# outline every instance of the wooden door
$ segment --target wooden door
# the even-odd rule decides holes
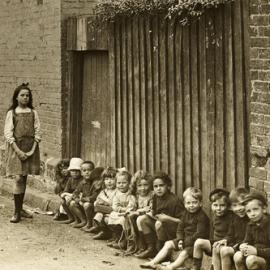
[[[109,141],[110,135],[109,136],[110,128],[110,100],[108,90],[108,53],[105,51],[89,51],[84,55],[83,64],[83,73],[82,96],[82,120],[81,127],[82,125],[81,138],[81,157],[85,160],[92,160],[97,165],[103,166],[109,163],[108,157],[110,156],[110,145]]]

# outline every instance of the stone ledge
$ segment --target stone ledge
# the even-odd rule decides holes
[[[59,202],[59,198],[57,195],[44,192],[41,192],[41,191],[31,187],[32,186],[27,186],[27,188],[25,196],[25,200],[24,200],[26,204],[34,208],[38,208],[44,211],[51,211],[55,212],[58,210],[60,201]],[[13,187],[12,178],[0,177],[0,194],[4,196],[11,197],[12,197],[13,193]]]

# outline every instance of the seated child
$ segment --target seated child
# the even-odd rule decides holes
[[[156,172],[153,178],[153,189],[154,193],[153,197],[152,210],[141,218],[139,224],[137,223],[143,234],[147,247],[148,248],[137,256],[139,258],[146,258],[151,257],[156,255],[156,238],[157,236],[159,246],[163,246],[163,243],[168,240],[176,239],[176,229],[184,210],[183,202],[174,194],[170,190],[172,185],[172,181],[166,173],[162,172]]]
[[[214,269],[230,270],[233,269],[233,257],[236,251],[239,250],[239,245],[243,242],[245,235],[246,231],[246,227],[249,220],[247,216],[245,211],[245,207],[242,202],[249,192],[246,188],[239,187],[234,189],[230,193],[229,197],[231,204],[231,208],[234,214],[232,217],[232,220],[229,226],[228,232],[225,238],[221,240],[214,243],[214,245],[217,250],[219,249],[219,257],[217,256],[215,264]]]
[[[73,193],[82,179],[81,172],[81,165],[83,162],[83,160],[79,158],[71,158],[69,167],[68,168],[69,174],[70,172],[70,177],[67,182],[65,188],[63,192],[60,196],[62,200],[61,205],[68,216],[68,220],[61,221],[61,223],[68,224],[69,224],[75,221],[75,219],[71,211],[70,210],[70,203],[72,199]]]
[[[212,227],[210,232],[212,233],[210,240],[206,239],[197,239],[194,244],[193,261],[193,266],[192,270],[197,270],[201,269],[202,260],[203,256],[203,252],[210,256],[212,255],[212,263],[214,266],[216,257],[220,257],[218,256],[219,250],[212,246],[215,242],[225,238],[224,237],[228,234],[229,225],[231,222],[233,214],[229,209],[230,205],[229,194],[227,190],[217,188],[210,192],[209,199],[211,203],[212,219],[211,223]]]
[[[98,233],[92,239],[99,240],[108,239],[110,236],[110,231],[107,226],[108,222],[108,217],[112,210],[112,201],[115,195],[116,191],[116,182],[115,178],[117,171],[111,167],[106,167],[101,176],[103,183],[103,189],[98,195],[94,204],[95,211],[96,213],[93,219],[93,226],[89,229],[84,231],[92,233]]]
[[[266,213],[267,205],[267,201],[264,195],[256,191],[254,191],[247,195],[244,201],[245,209],[247,215],[250,220],[247,225],[245,238],[240,246],[240,251],[236,252],[234,256],[234,259],[236,270],[256,269],[257,270],[266,270],[270,269],[270,216]]]
[[[63,159],[58,162],[56,166],[56,185],[54,191],[56,195],[59,195],[60,197],[64,190],[68,180],[70,176],[69,173],[68,169],[69,165],[69,159]],[[53,219],[57,221],[65,219],[67,217],[65,212],[61,204],[55,215],[53,218]]]
[[[139,254],[145,249],[143,241],[143,237],[141,227],[139,232],[136,222],[141,216],[150,211],[151,207],[153,194],[152,190],[152,186],[153,178],[150,174],[142,170],[138,170],[134,175],[132,181],[132,192],[136,198],[137,208],[135,211],[131,211],[126,217],[127,228],[126,235],[128,241],[127,245],[127,249],[124,255],[130,255],[134,253],[140,249]]]
[[[163,247],[155,257],[151,261],[141,265],[141,268],[164,269],[169,269],[167,270],[176,269],[182,266],[188,257],[192,257],[193,253],[193,246],[196,239],[201,238],[207,238],[209,235],[209,219],[205,212],[202,209],[202,192],[198,188],[191,187],[186,189],[183,195],[185,209],[182,216],[181,220],[178,224],[176,236],[176,239],[172,240],[166,241]],[[170,256],[173,250],[179,250],[180,253],[177,259],[172,263],[167,266],[156,265],[166,259],[169,254]]]
[[[125,216],[131,211],[136,210],[136,201],[135,197],[131,194],[130,190],[130,186],[131,176],[129,172],[124,170],[120,170],[116,175],[116,191],[115,195],[113,199],[112,206],[113,211],[109,214],[108,223],[110,229],[113,233],[115,237],[114,241],[107,245],[111,247],[125,249],[126,245],[126,240],[123,236],[123,231],[125,228]]]
[[[103,167],[98,167],[94,168],[94,165],[92,161],[86,161],[82,163],[81,168],[83,179],[78,185],[76,189],[73,193],[72,200],[70,203],[70,209],[75,219],[73,226],[75,228],[80,228],[89,229],[92,225],[92,220],[94,216],[94,203],[98,195],[102,188],[102,182],[101,175],[104,169]]]

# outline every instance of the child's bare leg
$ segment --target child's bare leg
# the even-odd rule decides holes
[[[232,259],[234,254],[234,249],[232,247],[224,246],[220,248],[220,255],[222,270],[229,270],[233,269],[232,263]]]
[[[204,252],[209,253],[211,253],[211,244],[209,240],[205,239],[197,239],[195,242],[194,246],[193,257],[193,269],[197,269],[199,270],[201,268],[202,260]]]
[[[67,201],[64,199],[62,199],[62,203],[61,204],[63,208],[67,214],[68,216],[68,220],[66,220],[60,223],[69,224],[71,223],[74,222],[75,219],[72,213],[69,208],[69,202],[65,202]]]
[[[177,269],[179,267],[183,266],[183,265],[185,261],[189,256],[187,251],[185,250],[186,249],[182,250],[176,260],[171,264],[167,266],[167,268],[168,270]]]
[[[239,251],[235,253],[233,257],[234,262],[236,270],[246,270],[247,268],[245,266],[245,262],[244,264],[245,258],[241,252]]]
[[[221,270],[221,263],[220,252],[220,248],[218,247],[214,247],[212,251],[212,263],[214,270]]]
[[[174,242],[171,239],[170,241],[166,241],[163,247],[162,248],[154,258],[150,261],[141,265],[140,264],[141,268],[152,268],[154,269],[156,264],[157,264],[163,261],[175,248]]]
[[[77,228],[81,228],[81,227],[85,226],[86,222],[85,216],[79,204],[74,201],[71,201],[70,205],[70,209],[73,214],[75,218],[75,223],[74,221],[73,227]]]
[[[261,257],[259,257],[255,255],[251,255],[247,257],[246,260],[247,269],[252,270],[267,270],[266,267],[267,264],[266,263],[265,259]]]
[[[92,226],[93,216],[93,205],[91,203],[87,202],[83,204],[83,206],[86,216],[86,223],[85,227],[90,228]]]

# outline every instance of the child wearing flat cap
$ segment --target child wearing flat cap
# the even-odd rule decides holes
[[[229,196],[229,192],[221,188],[217,188],[210,192],[209,199],[211,203],[211,210],[212,214],[211,227],[210,233],[211,233],[210,239],[198,239],[195,241],[193,253],[193,261],[192,270],[200,270],[202,262],[203,254],[212,255],[212,264],[215,269],[219,269],[215,266],[219,263],[218,257],[219,255],[219,251],[215,244],[226,236],[233,216],[233,214],[229,209],[230,205]]]
[[[236,252],[234,256],[234,261],[236,269],[237,270],[255,269],[258,270],[266,270],[270,269],[270,216],[266,213],[267,207],[267,202],[266,198],[261,192],[254,191],[247,195],[244,201],[245,209],[246,213],[250,220],[247,226],[245,238],[243,242],[240,246],[240,251]]]

